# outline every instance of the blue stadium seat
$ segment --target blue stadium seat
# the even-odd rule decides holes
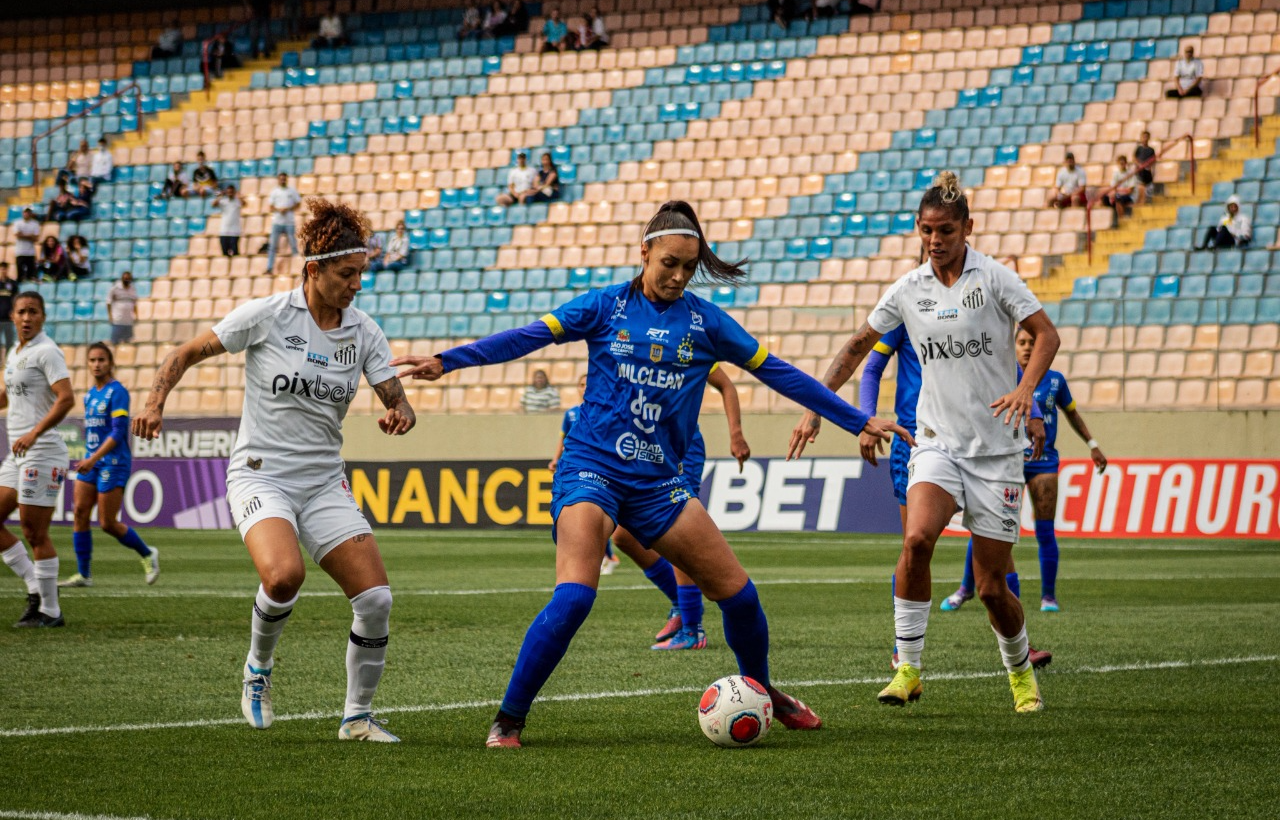
[[[1078,277],[1073,283],[1071,298],[1076,299],[1092,299],[1096,297],[1098,280],[1096,277]]]

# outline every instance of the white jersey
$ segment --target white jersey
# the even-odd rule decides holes
[[[394,378],[389,345],[381,329],[365,313],[353,307],[343,310],[340,327],[326,331],[317,328],[300,289],[249,302],[233,311],[212,329],[228,352],[246,351],[245,396],[239,433],[228,467],[228,481],[241,477],[265,478],[293,486],[317,486],[343,473],[341,424],[358,388],[361,373],[372,386]]]
[[[867,320],[871,328],[883,334],[904,323],[922,365],[922,381],[917,410],[917,437],[938,437],[955,456],[967,458],[1002,455],[1022,451],[1027,445],[1022,428],[1003,424],[1003,415],[995,418],[989,404],[1014,390],[1017,384],[1017,364],[1013,345],[1017,324],[1040,310],[1042,306],[1015,272],[968,247],[961,278],[949,289],[938,281],[929,262],[903,276],[889,288]]]
[[[8,398],[7,431],[10,444],[31,431],[52,409],[56,399],[50,385],[70,377],[62,350],[42,331],[26,345],[17,345],[9,351],[5,367],[5,388]],[[65,464],[69,462],[68,448],[55,428],[42,434],[23,458]]]

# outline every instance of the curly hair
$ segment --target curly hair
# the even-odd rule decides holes
[[[306,256],[317,255],[366,246],[372,231],[371,223],[363,213],[345,204],[316,197],[307,200],[310,217],[300,228],[298,234],[303,243],[303,251]]]
[[[745,279],[748,274],[744,267],[749,260],[743,259],[735,263],[728,262],[718,257],[708,243],[693,207],[685,201],[673,200],[663,204],[645,226],[642,236],[658,231],[677,229],[690,229],[696,231],[699,244],[698,273],[700,277],[721,284],[736,284]]]
[[[968,202],[956,174],[950,171],[941,171],[934,179],[931,185],[922,197],[917,213],[917,217],[927,208],[948,211],[952,217],[964,222],[969,219]]]

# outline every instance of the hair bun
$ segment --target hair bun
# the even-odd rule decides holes
[[[959,180],[955,173],[951,171],[945,170],[938,173],[933,180],[931,187],[939,190],[940,197],[943,202],[948,204],[958,201],[963,195]]]

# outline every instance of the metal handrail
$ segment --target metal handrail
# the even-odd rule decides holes
[[[1255,84],[1255,88],[1253,94],[1253,106],[1252,110],[1255,147],[1260,146],[1259,92],[1262,86],[1271,80],[1280,77],[1280,69],[1276,69],[1268,74],[1260,75]]]
[[[212,44],[219,39],[227,39],[228,35],[245,25],[249,21],[239,21],[217,32],[204,40],[201,47],[202,70],[204,82],[204,89],[207,97],[211,96],[211,88],[209,62],[209,51]]]
[[[1136,163],[1131,171],[1121,178],[1120,184],[1134,177],[1141,171],[1152,167],[1170,150],[1184,141],[1187,143],[1190,166],[1190,176],[1191,190],[1194,195],[1196,184],[1196,159],[1194,153],[1194,138],[1190,133],[1163,143],[1159,152],[1143,163]],[[1086,196],[1085,214],[1086,230],[1087,260],[1090,265],[1093,260],[1093,236],[1091,215],[1093,207],[1107,194],[1113,192],[1120,186],[1116,183],[1104,188],[1096,190],[1093,197]]]
[[[38,164],[38,148],[39,142],[66,127],[72,122],[87,116],[113,99],[120,98],[127,94],[132,93],[141,96],[141,90],[134,82],[108,96],[103,97],[91,106],[87,107],[79,113],[68,117],[41,134],[33,136],[31,151],[33,178],[33,184],[38,186],[40,179],[40,170]],[[141,116],[141,107],[140,102],[138,116]]]

